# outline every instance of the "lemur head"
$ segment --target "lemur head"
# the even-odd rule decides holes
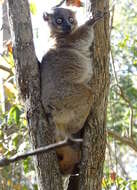
[[[54,36],[62,34],[65,35],[65,34],[69,34],[76,30],[78,26],[77,24],[76,15],[75,17],[75,12],[72,11],[68,9],[62,8],[57,8],[53,9],[53,12],[49,14],[50,13],[44,13],[43,16],[44,20],[47,21],[50,28],[51,34],[52,35]]]

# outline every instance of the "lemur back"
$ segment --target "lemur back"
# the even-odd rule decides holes
[[[70,136],[78,132],[83,126],[85,122],[90,111],[91,105],[91,90],[88,83],[91,79],[92,75],[92,60],[90,56],[90,47],[94,37],[93,33],[93,29],[88,23],[88,22],[83,25],[78,27],[76,19],[74,12],[68,9],[60,8],[53,9],[53,13],[44,15],[44,20],[47,21],[51,32],[51,37],[54,42],[53,46],[52,46],[43,58],[42,63],[40,67],[41,75],[41,90],[42,102],[46,112],[48,107],[52,108],[52,114],[56,127],[56,142]],[[59,160],[60,170],[61,168],[62,173],[70,173],[73,169],[75,164],[80,161],[80,153],[79,149],[75,150],[71,146],[67,146],[56,150],[58,155],[62,154],[61,160]],[[67,160],[66,155],[70,154]]]

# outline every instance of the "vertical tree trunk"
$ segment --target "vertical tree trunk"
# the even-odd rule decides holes
[[[94,75],[91,81],[91,85],[93,102],[89,118],[85,126],[84,138],[82,160],[80,167],[79,186],[79,190],[101,190],[102,179],[103,173],[103,166],[105,157],[106,137],[106,117],[107,101],[109,86],[109,15],[107,14],[103,19],[96,24],[94,28],[95,38],[93,47],[91,48],[91,52],[94,59],[93,63]],[[97,11],[105,12],[109,12],[109,0],[90,0],[91,4],[91,11],[94,16]]]
[[[11,39],[10,29],[9,24],[8,16],[7,13],[8,15],[7,8],[7,0],[4,0],[2,7],[2,11],[3,15],[2,17],[3,23],[3,42],[5,42],[6,40],[6,42]]]
[[[9,10],[9,15],[11,23],[11,29],[14,48],[14,56],[16,71],[16,75],[18,86],[20,90],[22,98],[24,99],[26,110],[29,130],[33,149],[53,143],[54,139],[52,135],[53,133],[53,127],[47,122],[45,114],[41,104],[40,91],[40,81],[38,65],[37,60],[35,53],[33,41],[32,28],[28,0],[8,0]],[[44,153],[35,157],[35,165],[37,176],[38,182],[38,186],[39,190],[62,190],[62,182],[58,167],[56,160],[56,156],[53,150],[51,153],[45,154]]]

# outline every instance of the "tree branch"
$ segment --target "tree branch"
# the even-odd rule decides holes
[[[13,73],[11,69],[3,65],[0,65],[0,69],[5,71],[9,73],[11,75],[13,75]],[[0,53],[1,58],[8,63],[9,63],[7,59],[1,54]]]
[[[118,86],[120,90],[120,93],[117,94],[122,97],[124,101],[128,104],[130,112],[129,121],[129,134],[128,132],[129,137],[133,138],[133,115],[134,111],[133,113],[133,107],[130,101],[126,96],[124,93],[123,88],[122,90],[121,86]]]
[[[134,115],[133,107],[130,101],[126,96],[122,88],[119,84],[119,83],[115,67],[114,57],[112,51],[111,47],[110,50],[112,62],[112,64],[114,75],[115,81],[117,86],[120,91],[121,92],[117,94],[122,97],[124,101],[128,104],[130,110],[129,125],[129,134],[128,132],[129,137],[133,138],[133,113]]]
[[[112,162],[112,156],[115,157],[116,156],[117,157],[117,161],[121,169],[123,176],[129,177],[128,174],[125,169],[123,165],[123,163],[121,159],[122,158],[117,155],[115,155],[114,151],[112,149],[110,144],[108,142],[107,144],[107,148],[109,152],[109,156],[111,158],[109,158],[111,163],[110,167],[111,165],[111,169],[113,172],[115,164],[113,163]]]
[[[62,0],[60,3],[53,7],[54,8],[60,7],[65,1],[66,0]]]
[[[95,190],[101,190],[102,179],[103,175],[103,165],[105,156],[106,134],[106,112],[109,83],[110,79],[109,78],[109,39],[109,13],[104,18],[102,22],[97,23],[94,28],[94,43],[92,44],[90,49],[93,60],[91,63],[94,69],[93,70],[94,80],[90,80],[90,86],[92,90],[92,94],[91,96],[92,100],[91,111],[89,115],[88,120],[85,124],[84,132],[83,137],[84,141],[82,147],[82,157],[80,166],[79,185],[79,190],[87,190],[91,189]],[[107,13],[109,9],[109,0],[90,0],[91,4],[90,11],[94,18],[98,11],[104,13],[104,9]],[[103,113],[102,117],[99,116]]]
[[[98,11],[93,18],[92,18],[87,21],[87,25],[88,24],[92,26],[93,24],[93,26],[100,20],[104,18],[104,16],[108,14],[110,12],[104,12]]]
[[[75,139],[69,138],[71,139],[66,139],[62,141],[52,144],[51,144],[47,146],[36,149],[36,150],[25,153],[18,155],[14,155],[13,157],[9,158],[5,158],[5,157],[1,159],[0,160],[0,167],[6,166],[10,164],[11,163],[21,160],[25,159],[29,156],[32,156],[37,155],[43,153],[48,153],[50,151],[56,149],[54,148],[62,147],[69,144],[76,143],[81,143],[84,141],[81,139]]]
[[[0,69],[7,72],[11,74],[12,73],[11,69],[8,68],[2,65],[0,65]]]
[[[115,5],[113,5],[112,8],[112,13],[110,21],[110,35],[111,37],[111,32],[113,28],[113,23],[115,10]]]
[[[108,135],[114,138],[124,144],[129,146],[130,147],[135,151],[137,152],[137,143],[131,138],[123,136],[124,137],[120,136],[117,132],[112,131],[108,129],[107,130]]]

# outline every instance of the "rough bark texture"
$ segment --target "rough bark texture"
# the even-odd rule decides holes
[[[2,5],[2,13],[3,17],[2,15],[3,23],[3,42],[6,42],[11,39],[10,29],[9,24],[9,22],[7,14],[8,14],[7,9],[7,0],[4,0],[4,3]]]
[[[45,119],[45,115],[41,104],[40,95],[40,83],[39,70],[34,48],[32,30],[29,8],[28,0],[8,0],[10,21],[11,25],[12,37],[14,45],[14,56],[16,71],[16,75],[18,86],[20,90],[21,95],[24,100],[26,109],[29,130],[33,149],[53,143],[54,139],[52,135],[52,131],[53,129],[50,125]],[[38,182],[38,186],[39,190],[62,190],[62,182],[57,163],[56,162],[56,156],[53,150],[51,153],[45,154],[44,153],[40,155],[35,157],[35,164]]]
[[[107,101],[109,86],[109,15],[106,15],[103,20],[98,22],[94,28],[95,36],[94,44],[92,48],[91,47],[91,52],[94,58],[93,65],[94,71],[94,75],[91,81],[91,86],[93,94],[92,93],[93,102],[89,118],[85,126],[84,138],[82,160],[80,167],[79,185],[78,189],[83,190],[101,190],[101,186],[103,173],[103,165],[105,157],[106,137],[106,117]],[[109,11],[109,0],[90,0],[91,4],[91,11],[94,16],[98,10],[102,12]]]

